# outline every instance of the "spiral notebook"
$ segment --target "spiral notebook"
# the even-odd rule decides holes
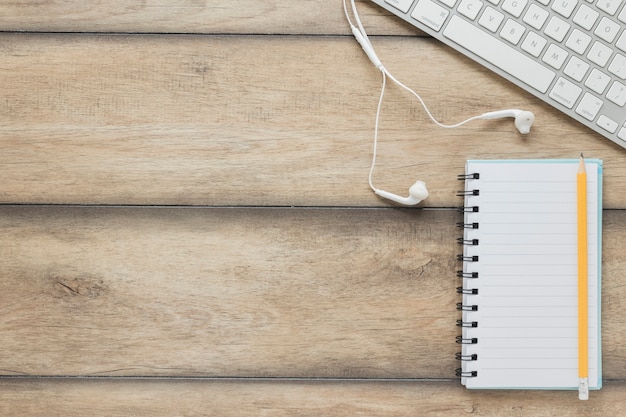
[[[462,350],[456,355],[461,365],[457,372],[466,388],[489,389],[578,389],[578,275],[576,182],[579,160],[552,160],[467,160],[465,174],[458,177],[464,181],[464,204],[463,237],[458,239],[464,252],[458,256],[464,267],[457,273],[463,284],[457,289],[463,299],[458,305],[462,318],[457,322],[461,335],[456,338]],[[586,159],[587,183],[588,285],[588,337],[589,389],[601,389],[601,239],[602,217],[602,160]]]

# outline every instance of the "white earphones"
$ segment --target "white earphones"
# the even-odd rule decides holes
[[[520,110],[516,109],[511,109],[507,110],[503,110],[485,113],[478,117],[481,119],[496,119],[510,117],[514,118],[515,126],[521,134],[528,134],[532,125],[534,121],[535,117],[533,113],[529,111]]]
[[[375,194],[403,205],[416,205],[429,196],[429,193],[424,182],[418,179],[409,189],[409,197],[402,197],[392,193],[382,190],[374,189]]]
[[[471,117],[459,123],[451,125],[444,124],[435,119],[419,94],[398,80],[383,66],[374,49],[365,31],[356,8],[355,1],[351,0],[352,13],[357,26],[353,24],[347,9],[347,0],[343,0],[344,12],[354,36],[372,63],[382,74],[382,85],[376,115],[373,156],[369,176],[369,185],[377,195],[403,205],[417,205],[429,195],[424,182],[418,180],[409,188],[409,197],[402,197],[386,191],[375,188],[372,181],[373,171],[375,167],[378,137],[380,114],[385,91],[387,78],[416,97],[424,109],[429,118],[437,125],[444,128],[456,128],[474,120],[487,120],[503,118],[514,118],[515,126],[521,134],[528,134],[535,118],[533,112],[516,109],[512,109],[489,112],[476,116]]]

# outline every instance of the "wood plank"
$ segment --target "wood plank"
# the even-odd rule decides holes
[[[0,207],[0,307],[0,335],[5,353],[0,360],[0,375],[320,377],[349,378],[449,378],[458,364],[454,361],[458,294],[455,223],[459,215],[451,210],[313,209],[219,209],[13,207]],[[626,379],[623,312],[626,307],[625,265],[626,211],[605,211],[603,330],[604,379]]]
[[[184,0],[148,0],[140,2],[129,0],[94,1],[66,0],[51,0],[43,2],[35,2],[28,0],[18,0],[0,3],[0,25],[3,31],[55,32],[188,33],[235,34],[350,34],[340,1],[330,0],[305,1],[251,0],[241,0],[236,2]],[[359,12],[370,34],[415,34],[420,33],[392,16],[381,8],[367,1],[357,0]]]
[[[6,355],[0,360],[0,375],[231,376],[330,377],[446,377],[454,374],[456,284],[452,268],[455,263],[454,223],[458,215],[452,211],[209,209],[0,207],[1,252],[0,279],[0,335]]]
[[[87,415],[96,417],[176,415],[247,416],[272,415],[289,416],[345,416],[370,415],[396,417],[421,415],[443,417],[469,414],[487,417],[542,415],[548,417],[599,416],[617,416],[625,414],[626,383],[608,383],[602,390],[591,392],[589,401],[579,401],[574,391],[467,391],[456,382],[394,382],[390,383],[349,381],[339,382],[313,381],[181,381],[163,380],[159,381],[97,380],[45,380],[0,380],[0,412],[6,416],[45,415],[51,417],[74,415]]]
[[[0,202],[17,203],[335,206],[380,206],[389,204],[373,195],[367,184],[371,153],[373,128],[380,78],[357,44],[350,38],[318,37],[113,36],[1,34],[0,39],[0,82],[6,87],[0,105],[0,174],[4,180],[0,192]],[[459,205],[456,176],[467,158],[494,158],[573,157],[580,153],[605,160],[605,207],[626,208],[626,196],[617,184],[626,176],[626,152],[575,123],[429,39],[380,38],[375,43],[388,68],[421,92],[434,114],[445,122],[457,122],[475,113],[506,107],[530,108],[538,114],[532,134],[522,139],[509,121],[477,122],[461,130],[445,131],[432,125],[414,99],[391,87],[383,108],[378,164],[374,179],[378,187],[402,195],[417,178],[425,180],[432,191],[426,206],[447,207]]]

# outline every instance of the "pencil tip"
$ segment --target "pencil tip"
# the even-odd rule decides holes
[[[581,151],[580,158],[583,159],[584,159],[583,153]]]
[[[578,167],[578,172],[580,173],[585,172],[585,160],[582,153],[580,155]]]

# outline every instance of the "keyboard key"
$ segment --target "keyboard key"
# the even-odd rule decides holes
[[[440,30],[443,24],[448,17],[449,11],[443,7],[430,0],[419,0],[411,14],[412,17],[422,23],[436,31]]]
[[[623,51],[625,51],[626,53],[626,31],[624,31],[616,43],[616,46]]]
[[[615,38],[619,32],[620,28],[620,25],[613,21],[605,17],[603,17],[594,32],[597,36],[609,43],[612,43]]]
[[[605,115],[601,115],[598,119],[596,123],[597,125],[610,133],[614,133],[617,129],[618,125],[618,123],[613,120]]]
[[[555,77],[555,73],[522,53],[512,48],[500,40],[492,36],[468,22],[457,16],[453,16],[443,32],[444,36],[494,65],[522,82],[543,93],[547,91]]]
[[[615,81],[607,93],[606,97],[611,101],[619,106],[624,107],[626,104],[626,86],[619,82]]]
[[[508,13],[509,13],[515,17],[519,17],[522,13],[528,2],[527,0],[504,0],[502,5],[502,9]]]
[[[582,92],[582,89],[564,78],[560,77],[555,84],[549,95],[549,97],[568,108],[572,108],[578,98]]]
[[[618,53],[615,56],[608,68],[608,71],[622,79],[626,79],[626,57]]]
[[[574,29],[570,35],[566,43],[566,46],[575,52],[582,55],[586,50],[590,43],[592,38],[578,29]]]
[[[528,9],[523,19],[524,22],[536,29],[539,30],[541,29],[549,16],[549,12],[543,8],[540,7],[533,3]]]
[[[508,19],[499,35],[504,39],[510,42],[515,45],[517,45],[521,39],[525,30],[524,26],[511,19]]]
[[[554,2],[551,8],[558,13],[566,18],[569,18],[577,4],[577,0],[559,0]]]
[[[523,50],[532,55],[536,57],[539,57],[544,48],[547,43],[547,40],[536,33],[531,31],[529,32],[521,46],[522,50]]]
[[[596,41],[587,56],[591,61],[595,63],[601,67],[604,67],[607,63],[613,51],[608,47],[599,42]]]
[[[479,20],[479,24],[492,32],[496,32],[504,18],[504,15],[491,7],[487,7]]]
[[[407,13],[411,6],[414,1],[415,0],[385,0],[386,3],[391,5],[393,6],[404,13]]]
[[[621,0],[598,0],[597,5],[597,7],[601,10],[602,10],[611,15],[615,14],[618,8],[621,3]]]
[[[566,51],[552,43],[548,48],[542,59],[543,62],[545,62],[557,70],[561,68],[567,58],[568,54]]]
[[[483,2],[479,0],[461,0],[461,2],[457,8],[458,12],[472,20],[475,20],[483,5]]]
[[[594,120],[603,105],[603,101],[593,95],[589,93],[586,93],[581,100],[579,104],[576,109],[576,112],[590,121]]]
[[[579,25],[583,28],[590,31],[599,16],[599,13],[588,6],[583,4],[580,7],[573,19],[574,22]]]
[[[576,81],[581,82],[590,66],[590,65],[583,61],[579,58],[573,55],[572,57],[564,69],[564,73]]]
[[[570,27],[570,25],[565,21],[555,16],[553,16],[550,20],[545,30],[545,34],[549,36],[558,42],[562,42],[566,35]]]
[[[621,22],[626,23],[626,7],[624,7],[620,13],[618,17],[618,18]]]
[[[585,86],[597,93],[602,94],[608,85],[610,81],[610,77],[609,76],[594,68],[585,82]]]

